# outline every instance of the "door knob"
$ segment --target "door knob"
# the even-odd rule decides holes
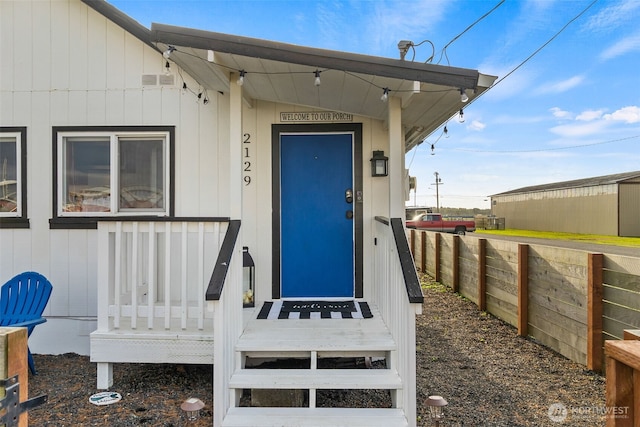
[[[345,199],[347,203],[352,203],[353,201],[353,193],[352,189],[347,189],[345,192]]]

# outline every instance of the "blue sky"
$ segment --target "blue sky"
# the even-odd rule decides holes
[[[425,63],[433,55],[432,63],[476,69],[483,73],[498,76],[498,84],[465,108],[463,124],[454,117],[448,124],[448,138],[438,131],[405,157],[411,175],[417,177],[418,189],[409,204],[436,206],[434,173],[438,172],[443,184],[439,188],[439,205],[448,207],[489,208],[488,196],[525,186],[640,170],[640,0],[582,0],[498,1],[462,0],[370,1],[238,0],[234,1],[108,0],[115,6],[148,28],[155,22],[315,47],[399,59],[397,44],[399,40],[412,40],[416,45],[427,40],[408,53],[406,59]],[[498,5],[496,9],[466,31],[468,27]]]

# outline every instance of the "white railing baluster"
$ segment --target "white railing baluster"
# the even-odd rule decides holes
[[[205,230],[203,222],[198,222],[198,256],[197,293],[200,296],[205,294],[204,283],[205,282],[204,275],[204,244]],[[203,331],[204,325],[204,298],[198,297],[198,308],[197,315],[198,329]]]
[[[137,328],[137,314],[138,309],[137,298],[138,263],[139,259],[138,252],[138,241],[139,237],[138,230],[139,222],[133,222],[132,233],[132,243],[131,252],[128,258],[131,267],[130,278],[130,284],[129,288],[131,301],[131,316],[130,320],[132,330]]]
[[[165,329],[170,329],[171,315],[171,242],[172,222],[166,222],[165,227],[165,248],[164,265],[165,269],[164,286],[164,325]]]
[[[181,292],[180,296],[181,302],[180,306],[181,314],[181,327],[184,331],[187,326],[187,304],[188,300],[187,291],[187,262],[188,258],[187,247],[187,239],[188,233],[187,226],[187,222],[182,222],[182,232],[181,259],[182,263],[181,270]]]
[[[115,264],[114,268],[115,272],[114,277],[114,306],[115,310],[113,317],[114,328],[119,330],[120,324],[121,309],[122,267],[122,222],[116,223],[115,242]]]
[[[147,325],[148,329],[154,329],[155,307],[156,266],[156,241],[155,222],[151,222],[149,225],[148,249],[148,253],[147,294]]]

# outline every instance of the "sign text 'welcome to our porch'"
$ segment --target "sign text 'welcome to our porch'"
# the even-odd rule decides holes
[[[349,122],[353,121],[353,114],[329,111],[321,111],[319,112],[280,112],[280,118],[281,122],[296,122],[300,123],[305,122],[334,122],[338,121],[342,122],[349,121]]]

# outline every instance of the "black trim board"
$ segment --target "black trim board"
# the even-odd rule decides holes
[[[219,300],[222,294],[227,274],[231,261],[241,225],[241,220],[231,220],[226,233],[211,277],[205,294],[206,301]]]
[[[423,303],[424,299],[419,280],[412,255],[410,251],[402,218],[391,218],[391,225],[403,274],[408,297],[410,303]]]

